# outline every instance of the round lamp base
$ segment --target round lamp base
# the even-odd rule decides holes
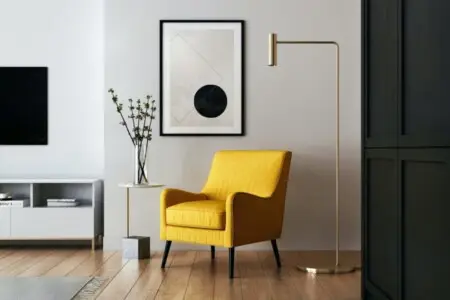
[[[314,267],[308,266],[310,267],[302,266],[297,266],[297,268],[301,271],[309,273],[318,274],[342,274],[354,272],[357,269],[354,267],[346,266],[342,266],[338,265],[340,266],[320,267]]]

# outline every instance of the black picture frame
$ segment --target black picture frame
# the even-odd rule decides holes
[[[160,104],[159,111],[160,136],[245,136],[246,132],[245,115],[245,60],[245,21],[238,19],[227,19],[225,20],[221,19],[217,20],[211,19],[202,19],[198,20],[194,19],[164,19],[159,22],[160,29],[159,33],[160,37],[159,41],[160,45],[160,53],[159,57],[160,61],[160,83],[159,100]],[[227,133],[169,133],[164,131],[164,77],[164,41],[163,43],[164,35],[164,28],[165,24],[169,24],[171,23],[197,23],[201,24],[210,23],[234,23],[239,24],[241,32],[241,89],[240,93],[241,97],[241,101],[240,132],[236,133],[235,132]]]

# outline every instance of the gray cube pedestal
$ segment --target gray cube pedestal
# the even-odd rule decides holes
[[[128,259],[146,259],[150,258],[150,237],[134,236],[124,237],[122,241],[122,257]]]

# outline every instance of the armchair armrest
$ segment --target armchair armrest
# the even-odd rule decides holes
[[[178,189],[170,188],[168,188],[163,190],[160,197],[161,203],[161,208],[167,208],[171,206],[185,202],[202,200],[206,200],[207,196],[204,194],[198,193],[194,193]]]
[[[271,199],[268,197],[261,197],[253,194],[242,192],[237,192],[229,195],[226,200],[226,204],[227,212],[229,208],[231,212],[231,210],[235,208],[233,207],[239,208],[237,207],[245,208],[254,205],[264,205],[264,201],[268,201]]]
[[[275,203],[270,197],[261,197],[251,194],[239,192],[228,195],[226,202],[226,231],[229,233],[226,242],[227,246],[244,244],[254,241],[252,239],[259,240],[261,235],[264,235],[276,230],[275,222],[279,218]]]
[[[242,216],[251,216],[256,213],[269,213],[270,211],[271,203],[270,198],[261,197],[248,193],[238,192],[229,195],[226,200],[226,210],[227,218],[231,218],[230,221],[237,217]],[[227,220],[227,224],[231,223]]]

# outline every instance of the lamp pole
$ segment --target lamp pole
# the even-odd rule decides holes
[[[340,221],[339,223],[340,215],[340,193],[339,189],[340,185],[339,179],[340,169],[340,48],[338,43],[334,41],[315,41],[301,40],[297,41],[285,40],[278,40],[276,33],[269,33],[269,49],[268,66],[274,67],[278,65],[278,45],[282,44],[319,45],[327,45],[334,46],[336,55],[336,124],[336,140],[335,149],[336,163],[335,167],[336,171],[335,178],[335,230],[335,266],[318,266],[296,266],[299,270],[310,273],[336,274],[349,273],[355,271],[355,267],[341,265],[339,260],[340,248]]]

